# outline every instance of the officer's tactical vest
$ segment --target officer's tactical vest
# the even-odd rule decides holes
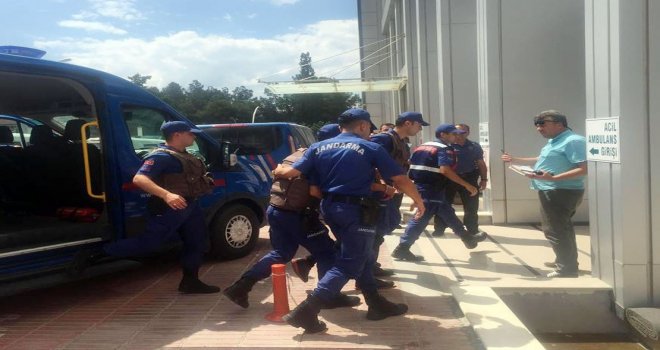
[[[270,204],[275,207],[280,209],[292,211],[302,211],[307,207],[310,201],[309,188],[309,182],[302,175],[299,177],[291,179],[278,178],[274,179],[271,189]],[[282,163],[284,164],[291,165],[303,156],[306,149],[301,148],[284,159]]]
[[[404,170],[408,170],[410,165],[409,158],[410,160],[410,151],[407,144],[398,135],[391,132],[386,132],[392,139],[393,149],[390,155],[395,161],[398,164],[404,168]]]
[[[164,148],[158,148],[153,152],[164,152],[170,154],[181,162],[183,170],[181,173],[169,174],[164,174],[156,180],[157,184],[171,192],[187,198],[195,198],[211,192],[214,186],[213,178],[207,174],[207,169],[202,160],[187,152],[178,152]]]
[[[447,148],[448,146],[439,142],[426,142],[418,147],[412,155],[409,176],[416,184],[422,184],[431,186],[433,189],[440,190],[444,189],[448,180],[445,176],[441,174],[438,165],[438,159],[437,154],[443,149]]]

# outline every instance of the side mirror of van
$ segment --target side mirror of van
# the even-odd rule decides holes
[[[226,169],[234,167],[237,163],[237,158],[236,154],[230,152],[230,142],[224,141],[222,142],[221,143],[221,152],[222,156],[223,166]]]

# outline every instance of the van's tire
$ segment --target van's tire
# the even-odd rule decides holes
[[[226,259],[234,259],[242,257],[250,253],[254,248],[257,242],[259,234],[259,222],[257,216],[250,208],[239,205],[233,205],[226,208],[221,208],[215,217],[210,226],[211,255],[217,258]]]

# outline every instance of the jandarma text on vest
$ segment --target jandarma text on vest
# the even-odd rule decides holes
[[[358,144],[350,142],[337,142],[333,143],[327,144],[321,146],[317,148],[315,154],[317,155],[324,151],[332,149],[340,148],[344,148],[349,149],[355,151],[361,155],[365,154],[364,153],[364,149]]]

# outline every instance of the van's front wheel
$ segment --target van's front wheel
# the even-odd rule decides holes
[[[211,243],[211,254],[215,257],[226,259],[234,259],[242,257],[252,251],[257,241],[259,232],[259,223],[256,214],[249,208],[239,205],[234,205],[229,207],[221,209],[213,221],[210,227]]]

